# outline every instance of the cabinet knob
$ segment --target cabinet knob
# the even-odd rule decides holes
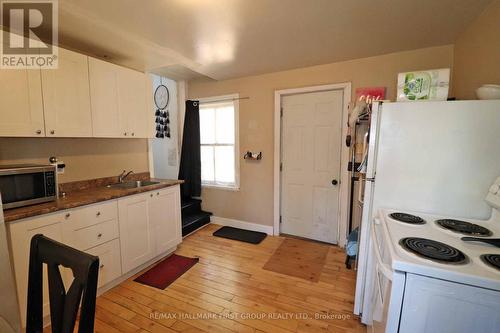
[[[99,238],[103,237],[102,236],[102,233],[100,233],[96,236]]]
[[[124,136],[127,136],[127,132],[124,132]]]
[[[158,197],[159,193],[159,192],[157,192],[156,194]]]
[[[65,216],[65,218],[68,218],[72,215],[70,213],[66,213]]]
[[[100,216],[101,214],[101,212],[99,210],[96,214],[96,216]]]
[[[150,197],[153,197],[153,194],[151,192]]]
[[[132,131],[131,136],[135,136],[135,133],[133,132]]]
[[[42,133],[43,132],[39,129],[40,130],[36,130],[36,134],[38,134],[38,135]]]
[[[104,268],[104,264],[100,264],[99,268],[101,269]]]
[[[51,130],[50,133],[50,134],[54,135],[52,134],[55,134],[55,130]]]

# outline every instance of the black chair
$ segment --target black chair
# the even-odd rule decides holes
[[[52,333],[68,333],[73,332],[81,300],[81,306],[78,333],[93,333],[94,325],[95,309],[99,263],[99,258],[85,253],[50,239],[38,233],[31,240],[29,271],[26,333],[43,332],[43,263],[47,264],[51,323]],[[60,265],[71,269],[75,279],[66,293],[59,267]]]

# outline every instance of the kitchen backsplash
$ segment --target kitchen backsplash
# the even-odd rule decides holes
[[[60,161],[64,161],[66,168],[64,173],[58,176],[61,183],[119,175],[124,170],[132,170],[137,173],[149,171],[147,141],[146,139],[112,139],[78,138],[0,138],[0,164],[36,163],[47,164],[50,156],[57,156]]]

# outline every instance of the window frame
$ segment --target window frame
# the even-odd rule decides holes
[[[202,112],[201,108],[203,104],[208,104],[228,101],[232,100],[234,107],[234,154],[235,158],[234,160],[235,180],[234,184],[228,184],[213,182],[206,182],[202,180],[202,187],[209,188],[225,190],[236,191],[240,191],[240,165],[239,152],[240,154],[239,145],[239,94],[227,94],[229,95],[212,96],[210,97],[200,98],[196,99],[200,102],[200,112]],[[231,144],[200,144],[200,150],[202,146],[209,146],[213,147],[220,146],[231,146]]]

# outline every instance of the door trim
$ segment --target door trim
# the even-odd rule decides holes
[[[273,199],[274,203],[273,226],[273,232],[277,237],[280,233],[280,215],[281,183],[280,171],[281,155],[281,137],[282,133],[281,118],[281,100],[283,96],[312,92],[318,92],[336,90],[343,91],[342,129],[342,138],[346,138],[347,132],[348,104],[351,98],[351,82],[345,82],[343,83],[322,85],[280,90],[275,90],[274,128],[274,187],[273,191],[274,193]],[[342,247],[345,246],[347,235],[348,216],[349,212],[348,207],[348,196],[350,189],[348,178],[349,174],[347,170],[349,159],[349,150],[347,146],[343,144],[343,140],[341,140],[341,175],[340,180],[339,203],[338,245]]]

